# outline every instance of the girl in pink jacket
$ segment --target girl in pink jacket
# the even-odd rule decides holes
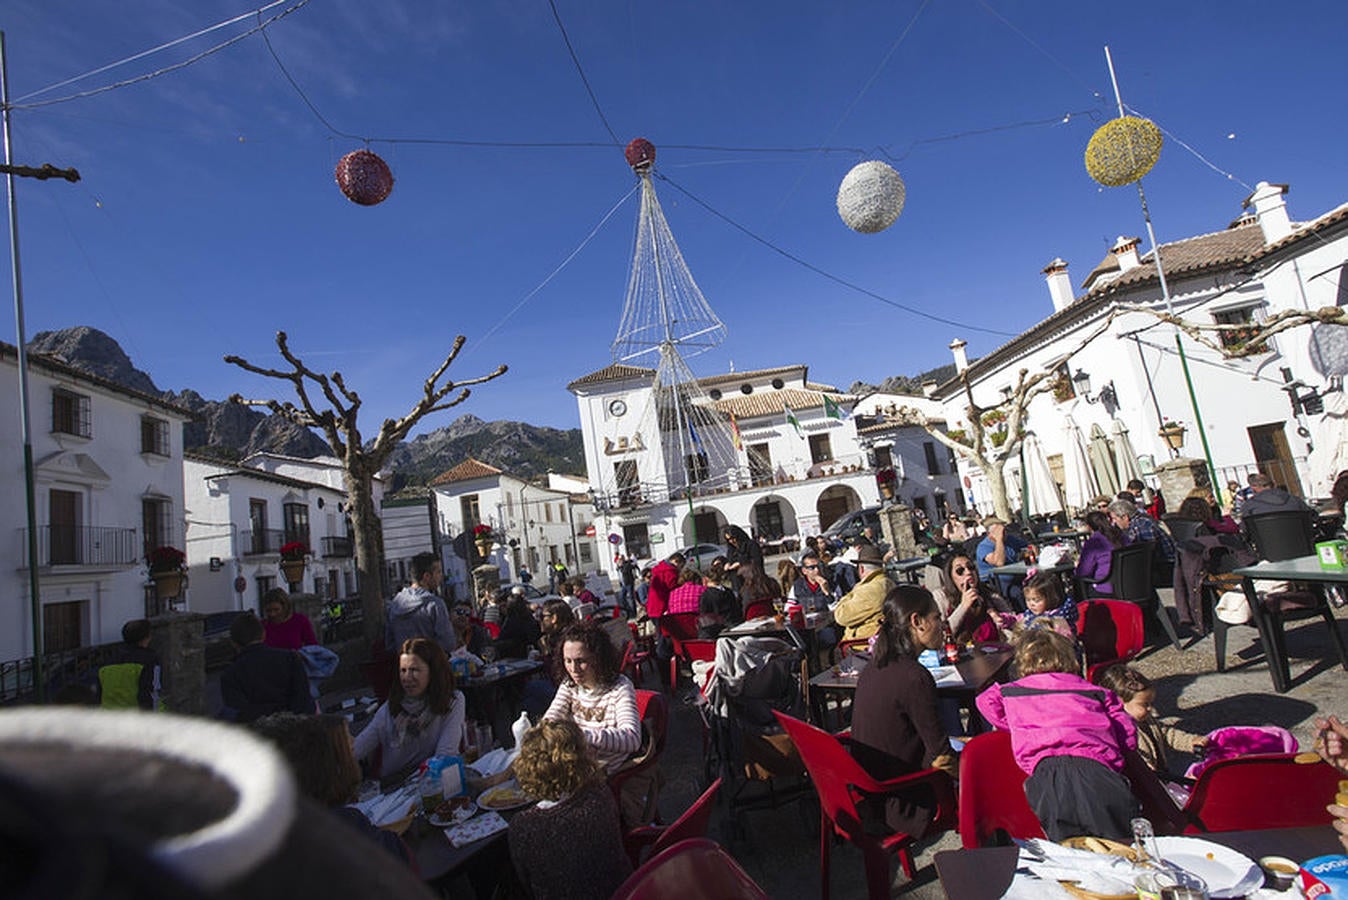
[[[979,711],[995,728],[1009,731],[1016,762],[1029,776],[1025,783],[1025,793],[1047,836],[1054,841],[1077,835],[1095,836],[1126,842],[1132,838],[1130,820],[1137,815],[1138,804],[1123,773],[1125,751],[1136,748],[1136,726],[1115,693],[1083,680],[1072,641],[1053,630],[1037,629],[1024,632],[1017,641],[1015,664],[1020,679],[1007,685],[994,685],[976,698]]]

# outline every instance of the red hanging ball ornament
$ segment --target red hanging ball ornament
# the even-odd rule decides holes
[[[366,206],[372,206],[385,200],[391,192],[394,180],[388,165],[377,154],[362,148],[347,154],[340,159],[335,170],[335,178],[343,194],[355,203]]]
[[[629,143],[625,149],[625,158],[634,171],[640,174],[647,172],[652,167],[656,154],[656,148],[651,142],[644,138],[636,138]]]

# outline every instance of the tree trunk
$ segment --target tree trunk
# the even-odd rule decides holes
[[[987,479],[993,502],[995,515],[1007,522],[1013,521],[1004,474],[1005,460],[997,464],[990,465],[983,470]]]
[[[384,593],[382,581],[383,562],[380,523],[373,497],[373,473],[363,468],[349,464],[345,471],[345,483],[351,519],[360,597],[362,603],[364,636],[371,645],[376,641],[382,641],[384,636]]]

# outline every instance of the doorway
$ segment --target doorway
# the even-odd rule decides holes
[[[1272,480],[1276,486],[1283,488],[1294,496],[1303,497],[1303,491],[1286,437],[1283,422],[1264,425],[1251,426],[1247,430],[1258,470]]]

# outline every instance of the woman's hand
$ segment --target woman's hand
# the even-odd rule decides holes
[[[981,599],[976,584],[970,584],[963,589],[961,596],[960,609],[967,611],[973,609]]]
[[[1318,730],[1317,751],[1324,760],[1348,775],[1348,727],[1336,716],[1330,716],[1325,719],[1318,719],[1314,722]]]

